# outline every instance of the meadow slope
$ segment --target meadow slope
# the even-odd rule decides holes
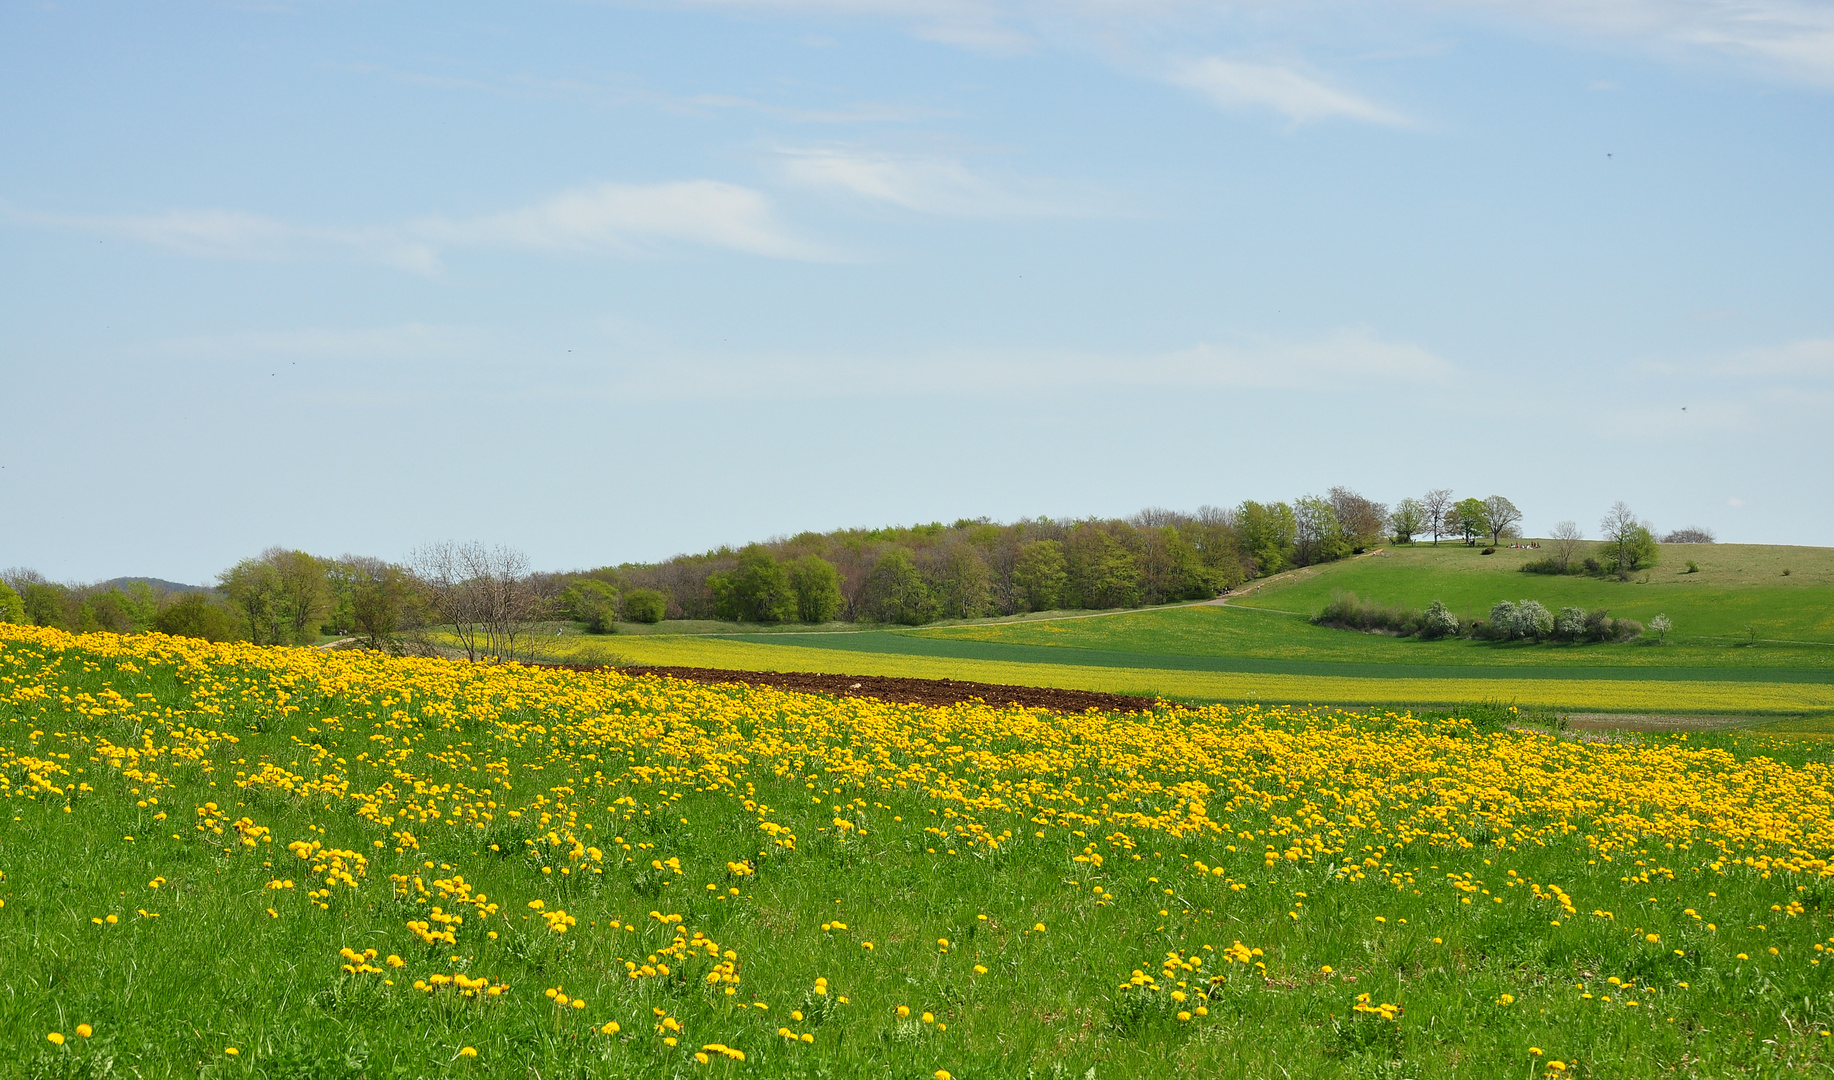
[[[4,627],[0,644],[0,1076],[380,1077],[1087,1077],[1821,1076],[1834,1064],[1834,920],[1823,906],[1834,854],[1834,773],[1824,744],[1745,735],[1577,740],[1393,713],[1217,707],[1071,716],[974,705],[932,708],[620,675]]]

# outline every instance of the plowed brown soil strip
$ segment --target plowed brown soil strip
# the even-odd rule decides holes
[[[840,696],[868,697],[891,702],[927,705],[949,705],[977,699],[996,706],[1014,705],[1070,713],[1093,709],[1106,712],[1133,712],[1151,709],[1158,703],[1152,698],[1056,688],[1031,687],[952,680],[808,673],[757,672],[687,667],[632,666],[618,669],[630,675],[658,674],[705,684],[741,683]]]

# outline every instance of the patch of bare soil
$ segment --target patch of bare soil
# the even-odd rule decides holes
[[[759,672],[687,667],[632,666],[618,669],[628,675],[660,675],[707,684],[740,683],[839,696],[868,697],[890,702],[926,705],[948,705],[977,700],[996,706],[1014,705],[1074,714],[1090,709],[1108,712],[1134,712],[1152,709],[1158,703],[1152,698],[1056,688],[1030,687],[955,680],[806,673]]]

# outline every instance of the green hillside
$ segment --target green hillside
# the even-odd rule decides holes
[[[1547,550],[1504,548],[1489,556],[1461,545],[1397,547],[1368,556],[1287,575],[1250,589],[1232,605],[1314,614],[1338,591],[1351,591],[1368,600],[1416,608],[1441,599],[1464,619],[1483,617],[1496,601],[1533,598],[1552,610],[1564,606],[1601,607],[1646,623],[1660,612],[1675,621],[1674,640],[1696,642],[1750,641],[1752,629],[1760,639],[1834,643],[1834,548],[1728,544],[1668,546],[1657,565],[1625,582],[1593,577],[1560,577],[1516,572],[1524,563],[1547,556]],[[1698,572],[1687,572],[1689,559],[1698,566]]]
[[[1401,549],[1280,575],[1216,603],[900,630],[791,633],[555,639],[573,660],[598,651],[632,662],[949,677],[1094,689],[1149,690],[1194,700],[1280,700],[1394,704],[1501,699],[1558,708],[1630,712],[1802,713],[1828,709],[1834,689],[1834,549],[1724,545],[1670,548],[1655,568],[1631,581],[1520,574],[1519,565],[1543,551],[1504,549],[1489,557],[1461,545]],[[1483,617],[1495,601],[1534,598],[1549,607],[1602,608],[1646,623],[1660,612],[1675,622],[1667,641],[1575,644],[1401,638],[1314,626],[1309,618],[1340,590],[1386,604],[1419,608],[1440,598],[1465,618]],[[1700,568],[1685,574],[1688,558]]]
[[[1477,549],[1450,545],[1400,549],[1281,575],[1228,598],[1223,605],[1202,605],[1105,616],[925,629],[908,635],[930,639],[1140,655],[1248,659],[1303,665],[1319,675],[1333,665],[1394,665],[1424,670],[1449,666],[1512,669],[1547,666],[1581,678],[1581,669],[1670,669],[1724,679],[1728,668],[1824,673],[1834,671],[1834,549],[1743,545],[1691,546],[1631,581],[1521,574],[1517,568],[1542,551],[1507,549],[1485,557]],[[1645,622],[1666,613],[1675,626],[1666,643],[1558,644],[1398,638],[1313,626],[1308,619],[1340,591],[1389,605],[1420,608],[1438,598],[1466,619],[1481,618],[1496,601],[1534,598],[1553,610],[1568,606],[1604,609]],[[1690,557],[1701,569],[1684,573]]]

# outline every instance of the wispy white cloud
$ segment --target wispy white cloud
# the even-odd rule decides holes
[[[1460,376],[1453,364],[1416,345],[1386,341],[1367,329],[1352,329],[1309,341],[1266,341],[1234,346],[1199,345],[1173,352],[1134,355],[1027,350],[959,350],[912,356],[884,357],[809,356],[679,357],[632,365],[615,378],[617,393],[659,397],[721,395],[801,398],[979,394],[1070,394],[1155,388],[1166,390],[1257,390],[1332,393],[1364,392],[1371,388],[1404,386],[1413,390],[1453,384]]]
[[[193,256],[278,261],[326,255],[376,262],[425,273],[438,271],[444,251],[459,248],[635,254],[683,243],[785,259],[827,259],[835,256],[819,245],[797,236],[779,221],[768,196],[749,188],[708,179],[645,185],[606,184],[572,190],[534,204],[494,214],[459,219],[429,217],[394,225],[363,227],[313,226],[231,210],[190,210],[151,215],[57,215],[13,213],[18,220],[49,227],[125,237]]]
[[[1219,107],[1232,110],[1269,110],[1284,116],[1296,124],[1338,118],[1395,126],[1406,126],[1413,123],[1407,116],[1284,66],[1211,57],[1175,66],[1169,74],[1170,81],[1200,92]]]
[[[1717,366],[1717,374],[1748,377],[1761,376],[1790,377],[1795,376],[1834,377],[1834,336],[1800,340],[1779,345],[1741,351]]]
[[[1539,23],[1673,53],[1730,57],[1761,74],[1834,87],[1834,6],[1822,0],[1390,0],[1386,6],[1405,12],[1480,11],[1527,23]],[[1032,0],[677,0],[682,4],[738,10],[876,18],[903,24],[919,36],[982,51],[1019,51],[1065,37],[1098,40],[1133,34],[1188,30],[1194,17],[1247,15],[1258,25],[1336,20],[1349,27],[1356,19],[1336,19],[1350,4],[1270,4],[1260,0],[1074,0],[1046,4]],[[1315,95],[1290,85],[1268,88],[1264,79],[1259,93],[1276,93],[1284,100]],[[1358,115],[1331,107],[1327,115]],[[1302,82],[1317,82],[1292,71]]]
[[[718,181],[697,180],[649,185],[608,184],[573,190],[536,204],[493,215],[457,220],[430,218],[411,223],[404,232],[436,245],[551,250],[635,252],[667,242],[686,242],[780,258],[811,259],[828,257],[820,247],[792,235],[778,222],[769,199],[759,191]]]
[[[1592,0],[1442,0],[1437,6],[1473,8],[1651,46],[1669,52],[1715,54],[1732,58],[1761,73],[1834,87],[1834,4],[1796,0],[1615,0],[1606,4]]]
[[[975,172],[961,161],[950,157],[895,154],[844,147],[783,149],[776,156],[785,175],[796,184],[842,193],[920,213],[966,217],[1077,217],[1101,213],[1105,200],[1095,193],[1055,182],[1012,178],[991,178]]]
[[[240,211],[216,209],[170,211],[149,215],[64,215],[14,212],[15,220],[46,227],[127,238],[196,257],[274,261],[326,255],[354,257],[423,272],[437,269],[437,255],[425,245],[399,229],[330,227],[303,225]]]

